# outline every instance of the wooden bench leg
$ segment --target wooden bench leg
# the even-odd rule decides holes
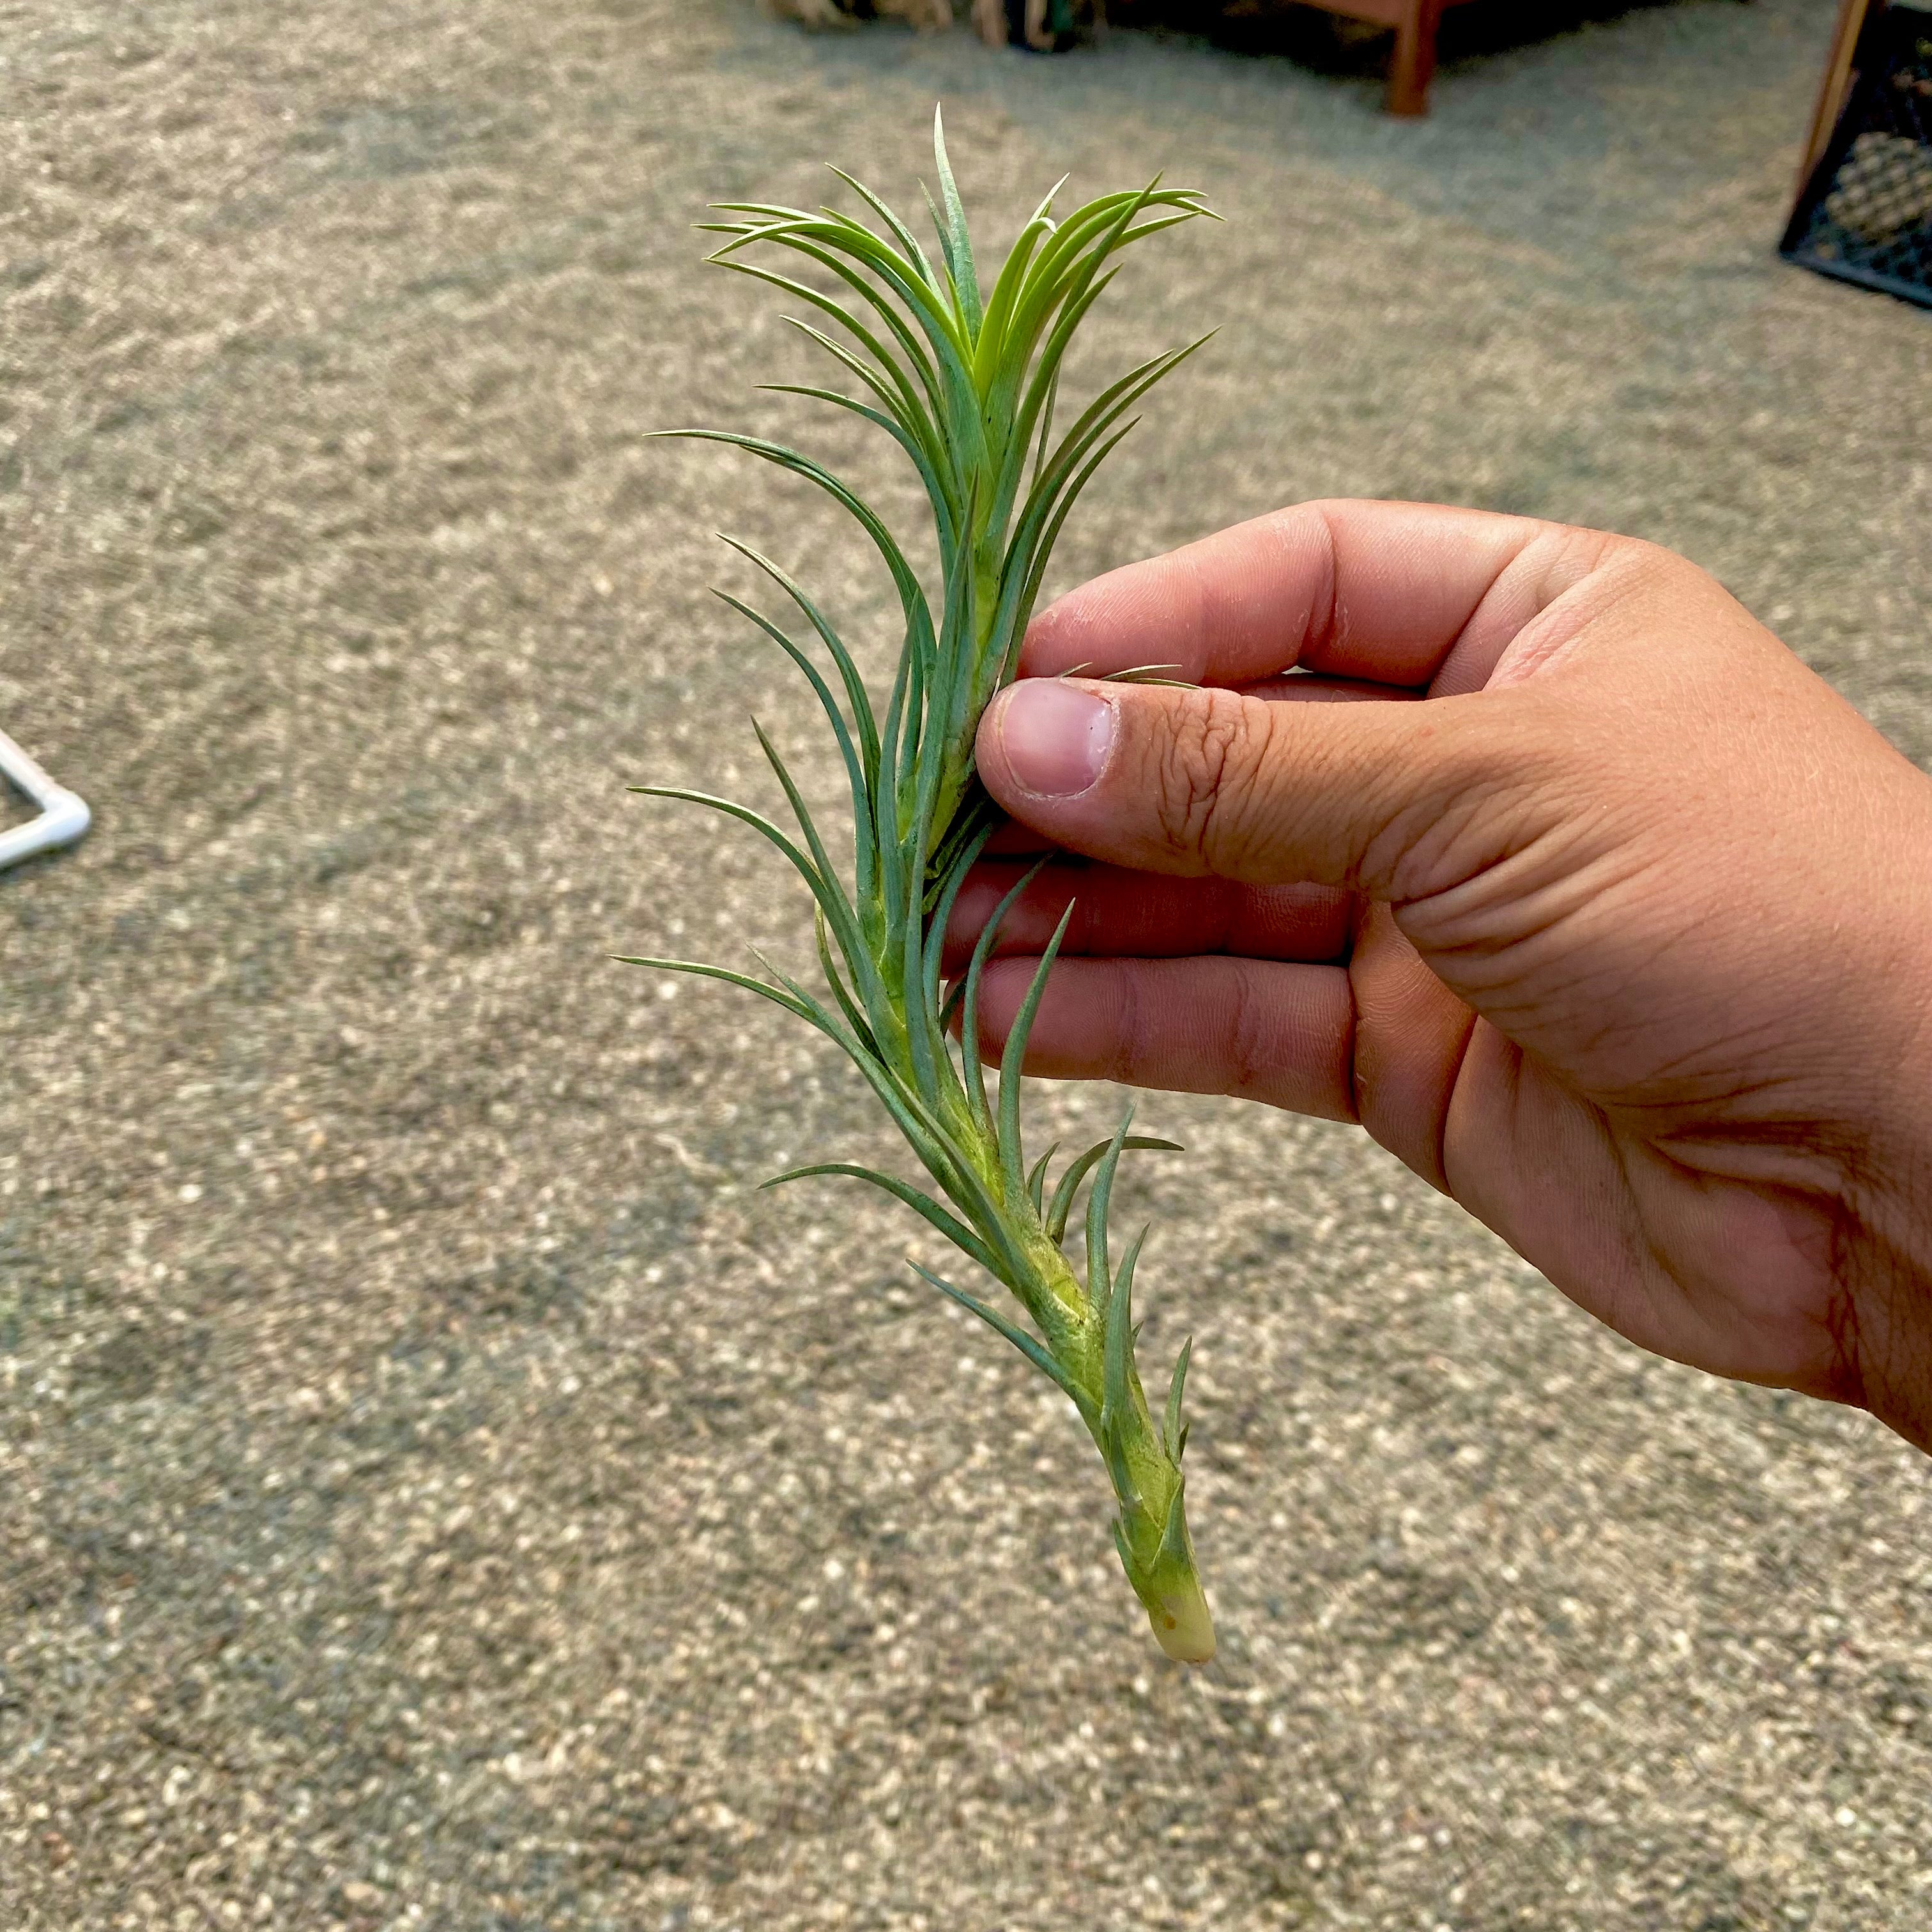
[[[1406,0],[1390,61],[1385,100],[1386,110],[1393,116],[1414,117],[1427,114],[1427,91],[1435,67],[1437,32],[1442,0]]]

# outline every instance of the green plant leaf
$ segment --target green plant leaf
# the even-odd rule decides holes
[[[1056,1245],[1064,1240],[1072,1201],[1082,1181],[1114,1144],[1112,1138],[1096,1143],[1068,1166],[1058,1184],[1043,1217],[1046,1231]],[[1123,1138],[1120,1144],[1126,1150],[1185,1151],[1180,1144],[1156,1137],[1128,1135]]]
[[[812,1164],[790,1169],[760,1184],[766,1189],[806,1178],[830,1175],[847,1176],[863,1179],[908,1205],[996,1277],[1002,1272],[994,1255],[971,1230],[928,1195],[896,1178],[859,1164],[834,1162]]]
[[[1183,1394],[1192,1351],[1192,1336],[1184,1340],[1175,1362],[1164,1413],[1162,1439],[1171,1460],[1178,1466],[1180,1461],[1185,1432],[1180,1420]]]

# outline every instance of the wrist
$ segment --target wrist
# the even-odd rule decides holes
[[[1932,880],[1932,835],[1916,859],[1918,874],[1910,887],[1921,900],[1882,986],[1892,1024],[1882,1030],[1891,1049],[1876,1076],[1869,1127],[1841,1198],[1840,1252],[1836,1270],[1856,1327],[1858,1358],[1867,1407],[1906,1438],[1932,1454],[1932,890],[1921,890],[1920,881]]]
[[[1853,1371],[1850,1398],[1918,1447],[1932,1454],[1932,1196],[1912,1197],[1888,1190],[1848,1202],[1840,1221],[1834,1270],[1840,1293],[1833,1318],[1840,1357]]]

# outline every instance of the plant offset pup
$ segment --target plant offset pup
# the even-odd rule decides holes
[[[795,782],[763,729],[754,727],[797,820],[802,844],[743,806],[681,788],[642,786],[637,791],[707,805],[752,826],[782,850],[812,891],[828,1001],[772,968],[771,982],[716,966],[658,958],[634,962],[706,975],[748,988],[814,1024],[850,1056],[951,1206],[890,1175],[843,1162],[811,1165],[776,1178],[838,1174],[867,1179],[913,1208],[1016,1297],[1032,1328],[914,1264],[921,1276],[995,1328],[1067,1394],[1103,1454],[1120,1507],[1114,1538],[1126,1571],[1168,1655],[1204,1662],[1215,1644],[1184,1514],[1181,1406],[1189,1347],[1182,1346],[1160,1419],[1150,1412],[1136,1365],[1131,1286],[1144,1232],[1115,1262],[1108,1240],[1108,1197],[1124,1149],[1173,1147],[1118,1130],[1048,1184],[1052,1149],[1028,1167],[1022,1157],[1019,1106],[1024,1043],[1068,921],[1063,916],[1012,1029],[990,1100],[976,1045],[979,982],[998,926],[1027,881],[1004,899],[950,994],[941,988],[941,945],[950,910],[997,817],[974,772],[974,732],[988,699],[1011,678],[1052,548],[1081,489],[1129,428],[1126,412],[1198,343],[1149,360],[1106,388],[1056,442],[1052,428],[1060,364],[1073,332],[1113,276],[1110,259],[1134,241],[1206,212],[1198,194],[1159,186],[1101,196],[1057,223],[1042,202],[985,292],[936,118],[938,262],[877,196],[842,172],[879,226],[836,212],[729,202],[710,231],[730,237],[712,258],[780,289],[836,322],[839,338],[796,321],[860,386],[863,399],[815,388],[770,386],[848,408],[892,435],[920,473],[935,522],[942,583],[936,610],[896,539],[867,504],[812,459],[766,440],[718,431],[674,432],[737,446],[806,478],[836,500],[862,527],[892,575],[904,613],[904,646],[884,714],[876,712],[847,647],[812,599],[775,563],[734,542],[790,597],[831,661],[838,692],[800,645],[763,615],[726,596],[799,666],[826,712],[848,772],[856,823],[851,885],[841,878]],[[753,243],[792,250],[845,286],[842,299],[742,256]],[[1083,1285],[1061,1247],[1077,1190],[1088,1178]]]

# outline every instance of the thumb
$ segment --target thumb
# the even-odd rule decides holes
[[[1060,846],[1118,865],[1146,871],[1221,877],[1256,884],[1308,881],[1346,886],[1398,903],[1438,889],[1501,857],[1522,835],[1516,812],[1481,809],[1522,794],[1532,748],[1520,729],[1514,692],[1481,692],[1407,704],[1310,704],[1274,701],[1223,690],[1043,678],[1022,680],[995,697],[978,730],[977,768],[990,794],[1007,812]]]

